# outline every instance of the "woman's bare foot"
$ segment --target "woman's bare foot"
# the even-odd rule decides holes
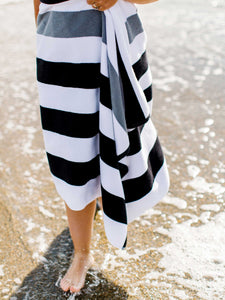
[[[73,293],[75,292],[79,292],[80,290],[84,285],[87,271],[94,263],[95,262],[93,257],[90,253],[86,253],[76,252],[73,261],[69,268],[67,272],[60,282],[60,286],[65,292],[71,290],[69,291]]]

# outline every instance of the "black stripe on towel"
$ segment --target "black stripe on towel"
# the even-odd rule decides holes
[[[100,92],[100,102],[105,106],[111,110],[112,110],[111,98],[110,89],[110,85],[109,78],[105,76],[102,74],[100,74],[100,87],[101,85]]]
[[[140,136],[141,128],[141,126],[140,126],[129,132],[128,133],[129,140],[130,144],[128,155],[128,156],[133,155],[139,152],[141,149],[142,148]]]
[[[75,162],[69,161],[63,158],[55,156],[47,152],[46,151],[51,172],[53,175],[68,183],[69,184],[79,186],[86,184],[89,180],[96,178],[100,173],[99,164],[99,155],[87,162]]]
[[[148,63],[146,51],[144,51],[144,52],[136,63],[132,65],[134,72],[138,80],[142,77],[143,74],[147,71],[148,67]]]
[[[114,165],[117,160],[117,158],[115,146],[115,141],[110,138],[109,138],[106,136],[100,131],[99,137],[100,145],[100,149],[104,149],[104,153],[103,150],[100,156],[104,161],[104,162],[111,166],[113,163]]]
[[[104,209],[104,213],[110,218],[121,223],[127,224],[127,220],[126,209],[124,201],[125,200],[112,194],[108,192],[101,186],[102,196],[103,205]],[[118,234],[119,236],[119,231]]]
[[[130,202],[138,200],[143,197],[151,191],[155,176],[163,165],[164,159],[160,143],[158,137],[157,137],[156,141],[153,147],[150,152],[148,160],[148,168],[146,172],[144,174],[139,177],[130,179],[123,181],[123,184],[126,201],[127,203]]]
[[[40,105],[40,109],[41,119],[43,129],[55,132],[66,136],[82,138],[87,138],[94,137],[99,131],[99,111],[92,114],[84,114],[68,112],[50,108],[47,108]]]
[[[150,102],[152,99],[152,83],[150,86],[143,91],[145,95],[147,102]]]
[[[123,249],[125,249],[127,244],[127,236],[126,239],[122,248]]]
[[[149,193],[152,188],[153,183],[154,179],[151,171],[149,170],[147,170],[144,174],[139,177],[131,179],[125,180],[123,183],[124,191],[126,200],[126,204],[127,203],[141,199],[144,196]]]
[[[154,145],[149,155],[149,162],[148,166],[149,170],[151,167],[152,171],[154,178],[162,166],[164,162],[164,158],[162,148],[159,139],[159,137],[157,137]]]
[[[99,88],[100,72],[100,63],[79,63],[51,62],[38,58],[36,59],[37,67],[37,80],[43,83],[68,87],[86,88],[88,89],[95,88]]]

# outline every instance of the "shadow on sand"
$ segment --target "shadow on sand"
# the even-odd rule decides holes
[[[63,292],[57,285],[57,281],[59,281],[60,276],[63,276],[70,264],[73,253],[73,245],[68,228],[55,238],[46,252],[40,264],[28,274],[18,289],[10,296],[10,300],[39,300],[80,299],[118,299],[122,300],[128,298],[126,291],[107,279],[98,269],[90,268],[87,274],[84,288],[80,292],[79,294],[72,294]]]

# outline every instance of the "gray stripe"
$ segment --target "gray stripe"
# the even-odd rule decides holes
[[[136,36],[140,33],[144,31],[141,21],[138,15],[139,14],[135,14],[128,17],[126,23],[125,22],[126,26],[129,40],[129,43],[133,43],[132,42]]]
[[[97,10],[83,10],[85,11],[69,12],[61,12],[53,11],[47,12],[43,14],[39,14],[37,22],[38,26],[37,29],[37,33],[42,35],[60,38],[68,38],[88,36],[98,36],[98,37],[102,36],[102,18],[101,16],[102,12]]]
[[[110,61],[107,57],[108,63],[109,78],[110,84],[110,89],[112,106],[112,110],[117,120],[124,129],[125,131],[126,129],[125,111],[124,104],[123,89],[121,80]]]
[[[102,42],[106,44],[107,44],[106,31],[106,17],[104,13],[102,15]]]

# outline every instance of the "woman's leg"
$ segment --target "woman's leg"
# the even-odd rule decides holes
[[[60,283],[61,288],[65,291],[77,292],[84,286],[87,269],[88,270],[94,262],[94,259],[90,252],[91,245],[91,241],[93,229],[93,222],[96,206],[96,199],[88,204],[83,210],[77,211],[71,210],[66,204],[66,209],[68,220],[70,232],[73,242],[75,251],[73,261],[65,276],[63,278]]]

